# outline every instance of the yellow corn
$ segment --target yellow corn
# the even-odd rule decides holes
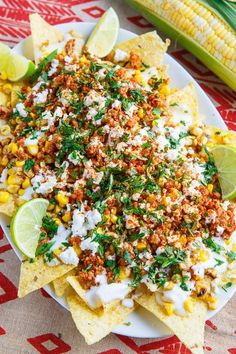
[[[55,224],[60,225],[61,224],[61,220],[58,218],[54,217],[53,220],[57,223]]]
[[[163,302],[163,306],[165,311],[168,316],[171,316],[169,315],[173,314],[174,310],[174,305],[171,303]]]
[[[47,209],[47,210],[52,211],[54,209],[55,205],[50,203]]]
[[[141,71],[139,70],[135,70],[135,75],[140,75]]]
[[[54,249],[53,251],[54,255],[59,256],[62,252],[62,250],[58,248],[59,249]]]
[[[24,189],[19,189],[18,192],[19,195],[22,196],[24,195],[25,191]]]
[[[236,252],[236,243],[233,243],[232,246],[232,251]]]
[[[37,155],[38,151],[38,145],[28,145],[27,148],[28,152],[32,155],[34,156]]]
[[[210,310],[215,310],[217,307],[218,299],[215,297],[210,295],[210,296],[207,297],[207,301],[208,307]]]
[[[0,162],[1,166],[5,166],[3,167],[7,166],[7,165],[9,161],[9,159],[5,156],[3,156],[1,160],[1,164]]]
[[[119,279],[122,280],[126,279],[127,277],[126,273],[125,268],[121,268],[120,271],[119,275]]]
[[[9,125],[5,124],[1,126],[0,129],[0,135],[6,136],[9,135],[11,130]]]
[[[208,184],[207,187],[208,191],[211,192],[213,191],[213,186],[214,188],[213,184]]]
[[[13,153],[13,154],[17,152],[18,150],[18,145],[15,143],[10,143],[8,146],[9,151]]]
[[[59,203],[60,206],[63,207],[68,204],[69,200],[69,198],[63,193],[58,193],[56,197],[55,198]]]
[[[30,116],[31,118],[35,118],[36,116],[36,114],[32,112],[31,111]]]
[[[54,209],[54,213],[58,214],[61,210],[61,207],[57,205],[56,205]]]
[[[140,252],[141,251],[145,249],[146,248],[146,244],[144,242],[140,241],[139,243],[138,241],[137,248]]]
[[[199,255],[200,261],[203,262],[207,261],[209,257],[209,254],[207,250],[200,250]]]
[[[185,311],[190,312],[194,311],[193,310],[193,303],[191,298],[189,296],[189,298],[185,300],[184,305],[184,307]]]
[[[8,201],[9,197],[10,196],[8,192],[4,191],[0,191],[0,203],[6,203]]]
[[[110,219],[112,223],[114,223],[115,224],[117,220],[117,216],[115,215],[111,215]]]
[[[26,161],[16,161],[15,165],[17,166],[15,167],[20,167],[24,166],[25,162]]]
[[[5,84],[4,84],[2,88],[4,93],[9,94],[12,92],[12,85],[9,83]]]
[[[138,114],[139,118],[143,118],[144,116],[144,112],[143,108],[141,108],[138,110]]]
[[[160,89],[159,92],[164,95],[166,96],[170,94],[170,89],[167,85],[163,85]]]
[[[69,211],[65,212],[66,213],[62,216],[62,220],[65,222],[69,222],[71,219],[71,213],[72,212]]]
[[[80,256],[82,252],[82,251],[79,245],[77,245],[73,246],[73,247],[77,255]]]
[[[15,175],[10,175],[7,180],[7,184],[10,185],[17,185],[21,183],[21,178]]]
[[[83,64],[81,65],[88,63],[89,61],[84,55],[80,58],[80,62],[79,60],[80,64]]]
[[[29,187],[31,185],[30,180],[27,176],[27,179],[26,177],[22,184],[22,187],[25,189]]]

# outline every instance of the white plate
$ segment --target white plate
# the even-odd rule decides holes
[[[205,115],[206,119],[205,118],[206,123],[222,128],[226,128],[226,125],[216,109],[210,100],[197,83],[180,64],[177,63],[170,55],[166,54],[165,57],[165,63],[169,65],[168,73],[171,79],[171,85],[180,88],[191,82],[194,84],[197,92],[200,112]],[[145,310],[140,308],[129,316],[126,321],[131,323],[129,326],[125,325],[119,325],[112,331],[115,333],[142,338],[154,338],[163,337],[172,334],[169,329],[151,314]],[[56,26],[64,32],[65,32],[71,29],[75,29],[81,32],[86,39],[94,26],[94,23],[67,23]],[[210,318],[224,306],[236,290],[236,286],[230,288],[227,293],[220,289],[220,298],[219,305],[216,311],[209,311],[207,317]],[[30,39],[28,38],[15,46],[14,49],[17,53],[23,54],[32,59],[32,48]],[[21,255],[14,245],[11,239],[8,226],[9,224],[9,218],[1,217],[0,222],[8,240],[12,246],[17,256],[21,259]],[[50,286],[45,286],[45,290],[59,303],[64,307],[68,309],[65,299],[56,296]],[[134,33],[121,29],[119,35],[118,42],[132,38],[136,36]]]

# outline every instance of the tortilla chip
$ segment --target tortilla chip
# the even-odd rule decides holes
[[[56,27],[52,26],[45,21],[39,14],[36,13],[29,16],[30,20],[30,24],[32,36],[32,39],[34,51],[35,62],[38,63],[39,59],[42,55],[42,47],[45,46],[56,44],[62,41],[63,41],[64,37],[63,33],[58,29]]]
[[[0,214],[3,214],[11,217],[13,215],[16,208],[16,205],[14,199],[12,195],[10,195],[8,201],[5,203],[0,203]]]
[[[22,262],[21,267],[20,280],[18,292],[18,297],[20,298],[35,290],[39,289],[68,272],[76,266],[70,265],[62,264],[55,266],[48,266],[44,261],[43,256],[39,256],[41,257],[36,258],[33,263],[28,260]]]
[[[187,316],[182,317],[174,314],[170,316],[166,315],[163,310],[161,306],[156,303],[155,294],[148,292],[135,299],[137,303],[149,311],[153,314],[172,330],[177,337],[191,350],[193,354],[198,354],[203,353],[204,335],[204,328],[206,316],[207,309],[205,304],[200,301],[194,300],[194,304],[193,311]]]
[[[115,304],[106,311],[101,308],[95,310],[91,310],[81,298],[73,291],[67,298],[68,303],[71,313],[73,319],[79,332],[83,335],[87,344],[93,344],[97,342],[103,338],[111,332],[114,327],[123,322],[128,315],[135,309],[122,306],[120,302]]]
[[[72,276],[76,274],[76,270],[74,269],[72,269],[72,270],[60,277],[54,280],[53,279],[53,284],[54,290],[57,296],[62,297],[64,296],[67,290],[70,286],[69,282],[67,280],[68,276]]]
[[[179,90],[177,90],[170,94],[167,98],[167,105],[171,106],[172,105],[180,105],[182,104],[185,110],[192,114],[193,118],[193,123],[201,122],[203,117],[199,115],[198,110],[198,103],[196,91],[194,85],[190,83],[183,88]],[[173,106],[173,109],[178,109],[178,106]],[[183,121],[184,119],[184,113],[183,115]]]
[[[157,35],[156,31],[152,31],[123,42],[122,42],[115,46],[114,50],[119,49],[129,54],[131,53],[131,51],[136,53],[146,65],[157,67],[162,66],[164,57],[170,42],[167,39],[164,43],[161,38]]]

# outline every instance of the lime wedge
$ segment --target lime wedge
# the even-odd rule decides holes
[[[47,200],[40,198],[36,198],[22,205],[16,212],[11,221],[10,229],[13,240],[16,245],[23,254],[30,258],[34,258],[37,246],[40,233],[40,228],[42,224],[42,220],[46,213],[47,208],[49,204]]]
[[[95,55],[100,58],[104,57],[110,53],[116,42],[118,36],[119,30],[119,20],[117,15],[113,8],[109,8],[103,15],[98,22],[91,34],[86,44],[87,48],[90,53]]]
[[[2,43],[0,43],[0,71],[2,71],[5,67],[7,63],[11,52],[10,53],[10,48],[6,45]]]
[[[14,82],[19,80],[21,79],[25,79],[31,75],[34,71],[35,67],[34,63],[23,56],[12,52],[10,56],[9,57],[8,62],[5,68],[6,73],[9,80]]]
[[[217,167],[219,176],[219,180],[222,192],[222,197],[225,199],[232,199],[236,197],[236,147],[228,145],[218,145],[211,150],[212,154],[214,158],[216,167]]]

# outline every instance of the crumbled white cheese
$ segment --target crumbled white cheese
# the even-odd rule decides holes
[[[114,62],[120,62],[124,61],[128,58],[128,54],[126,52],[119,49],[116,49],[115,52],[114,58]]]
[[[134,300],[130,298],[126,298],[122,300],[122,304],[124,307],[131,308],[134,306]]]
[[[99,244],[96,242],[94,240],[93,242],[91,237],[89,237],[83,240],[82,241],[80,245],[80,247],[82,251],[87,250],[91,250],[93,255],[98,251]]]
[[[120,101],[116,99],[117,100],[113,100],[115,101],[113,102],[111,107],[114,108],[120,108],[121,106],[121,101]]]
[[[59,255],[60,260],[65,264],[69,264],[76,265],[79,263],[79,259],[73,247],[69,247]]]
[[[170,145],[168,140],[165,136],[161,135],[156,138],[156,142],[158,143],[159,150],[164,151],[165,147],[169,147]]]
[[[17,103],[15,108],[14,111],[17,110],[20,116],[24,118],[27,117],[28,114],[23,103],[19,102],[21,103]]]
[[[26,138],[24,144],[26,146],[33,145],[37,145],[39,141],[39,140],[43,135],[44,133],[41,131],[35,131],[34,134]]]
[[[73,213],[72,227],[72,231],[73,235],[78,235],[82,237],[86,236],[88,231],[94,229],[97,224],[102,221],[101,215],[97,209],[94,209],[86,212],[82,212],[77,209],[75,209]]]
[[[36,104],[45,103],[47,99],[48,93],[48,89],[45,90],[41,92],[38,92],[35,96],[33,100],[33,103]]]
[[[221,226],[218,225],[216,229],[217,233],[216,231],[216,236],[221,236],[224,232],[225,228]]]
[[[58,259],[54,257],[52,260],[48,261],[46,261],[47,265],[52,267],[55,266],[59,265],[60,263]]]
[[[38,175],[34,176],[31,180],[32,185],[34,190],[38,193],[45,194],[52,192],[53,188],[56,186],[57,182],[56,176],[47,174],[40,170]]]
[[[48,72],[48,76],[50,77],[54,74],[56,73],[59,63],[60,62],[56,59],[53,59],[51,63],[51,66]]]

